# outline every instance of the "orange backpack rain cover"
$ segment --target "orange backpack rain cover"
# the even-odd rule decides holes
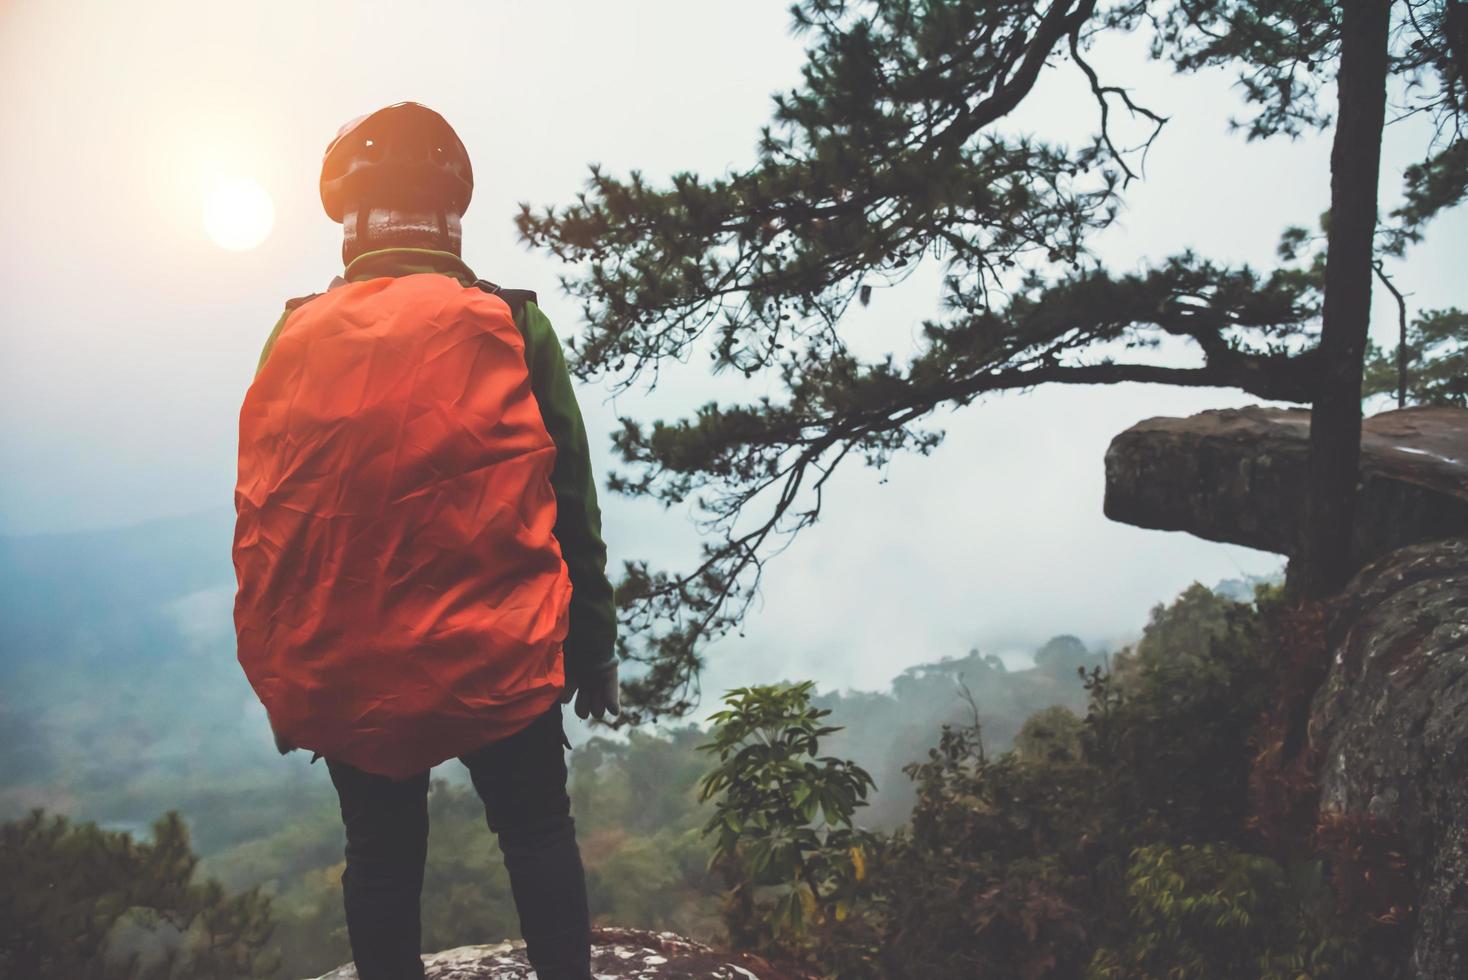
[[[419,274],[342,284],[292,312],[245,397],[241,411],[233,557],[238,587],[234,610],[240,662],[278,734],[294,745],[399,780],[523,728],[552,705],[564,688],[562,643],[567,631],[571,584],[553,529],[557,508],[549,479],[556,452],[531,391],[522,338],[503,300],[445,275]]]

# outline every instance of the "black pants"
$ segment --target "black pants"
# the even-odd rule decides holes
[[[574,834],[563,749],[569,747],[562,725],[561,707],[559,702],[525,729],[461,757],[485,806],[487,825],[498,837],[530,962],[541,980],[589,980],[589,921],[584,873]],[[429,771],[398,782],[328,758],[327,763],[340,800],[346,843],[342,889],[350,944],[360,980],[418,980],[422,979],[420,901],[427,847]]]

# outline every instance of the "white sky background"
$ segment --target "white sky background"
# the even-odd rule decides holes
[[[636,167],[656,181],[681,168],[711,176],[750,161],[774,91],[797,83],[801,44],[788,33],[787,0],[351,3],[27,2],[0,5],[0,173],[7,227],[0,270],[4,356],[0,368],[0,533],[25,533],[123,524],[230,503],[239,405],[263,342],[286,298],[321,289],[339,268],[339,229],[321,213],[316,185],[321,150],[344,120],[396,100],[419,100],[445,114],[469,147],[478,181],[465,225],[465,257],[482,277],[535,289],[564,339],[579,331],[579,310],[557,291],[558,267],[518,245],[512,223],[518,202],[565,204],[582,186],[592,160],[619,176]],[[1110,438],[1139,419],[1251,403],[1239,392],[1132,386],[1050,389],[999,398],[935,419],[948,436],[932,457],[900,456],[883,475],[851,461],[829,489],[824,520],[770,565],[748,633],[713,648],[703,689],[809,675],[825,686],[879,688],[907,665],[978,648],[1009,654],[1069,631],[1094,644],[1125,642],[1143,625],[1148,609],[1189,584],[1278,569],[1277,556],[1108,522],[1102,515],[1103,454]],[[1289,223],[1312,227],[1328,203],[1329,135],[1249,145],[1225,128],[1240,106],[1227,74],[1178,77],[1126,41],[1093,55],[1106,81],[1127,86],[1171,120],[1149,156],[1146,181],[1132,184],[1121,223],[1098,240],[1100,255],[1118,271],[1194,246],[1210,259],[1271,267],[1278,234]],[[770,388],[736,378],[711,381],[696,358],[648,395],[585,386],[580,393],[602,479],[613,464],[607,439],[618,415],[677,418],[713,396],[751,399]],[[628,557],[683,567],[697,555],[687,515],[602,493],[613,571]],[[205,237],[199,212],[208,187],[229,175],[258,179],[276,202],[275,232],[254,252],[224,252]],[[1460,266],[1468,221],[1455,212],[1396,270],[1416,309],[1465,303]],[[850,325],[863,350],[909,351],[920,321],[937,313],[936,272],[877,295]],[[1080,138],[1094,127],[1096,108],[1073,65],[1048,78],[1012,125],[1046,138]],[[1382,211],[1398,201],[1402,166],[1421,157],[1427,133],[1420,119],[1387,129]],[[1378,286],[1373,335],[1386,342],[1395,335],[1395,308]]]

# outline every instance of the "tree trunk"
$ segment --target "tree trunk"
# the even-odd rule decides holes
[[[1391,0],[1342,0],[1342,32],[1337,121],[1331,158],[1331,198],[1318,381],[1312,409],[1310,459],[1304,527],[1299,556],[1299,584],[1304,596],[1319,598],[1339,592],[1354,571],[1352,529],[1359,472],[1362,366],[1370,316],[1374,230],[1376,225],[1380,153],[1384,118]]]

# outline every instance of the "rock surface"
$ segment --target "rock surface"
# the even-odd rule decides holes
[[[1460,980],[1468,975],[1468,538],[1456,538],[1400,549],[1364,569],[1336,602],[1328,639],[1333,660],[1311,710],[1310,741],[1322,751],[1321,810],[1380,820],[1400,834],[1417,909],[1409,927],[1410,963],[1401,976],[1424,980]]]
[[[1289,555],[1303,514],[1310,415],[1307,409],[1251,408],[1209,411],[1185,418],[1146,419],[1115,437],[1106,454],[1105,514],[1111,519],[1153,529],[1186,531],[1205,538]],[[1361,477],[1354,545],[1356,568],[1400,546],[1468,533],[1468,408],[1424,407],[1385,412],[1363,422]]]
[[[776,967],[750,954],[718,952],[707,946],[671,933],[601,927],[592,930],[592,975],[599,980],[786,980],[814,980],[810,975]],[[492,945],[467,946],[423,956],[427,980],[531,980],[535,975],[525,957],[523,941],[515,940]],[[317,980],[358,980],[355,968],[349,964],[332,971]]]

